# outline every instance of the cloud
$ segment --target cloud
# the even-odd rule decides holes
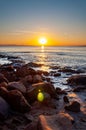
[[[10,35],[15,35],[28,34],[37,34],[42,33],[43,34],[47,34],[47,33],[39,31],[34,31],[28,30],[30,31],[26,30],[19,30],[11,32],[7,33]]]

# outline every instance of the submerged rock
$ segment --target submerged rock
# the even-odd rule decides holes
[[[76,101],[73,102],[69,105],[65,106],[65,109],[73,112],[80,112],[80,103]]]
[[[86,85],[86,75],[73,75],[75,76],[71,76],[67,81],[68,84],[71,85]]]
[[[59,72],[70,73],[76,73],[76,71],[69,67],[65,67],[60,69],[59,68]]]
[[[61,73],[55,73],[54,76],[55,77],[61,76]]]

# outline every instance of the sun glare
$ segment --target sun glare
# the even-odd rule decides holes
[[[47,43],[47,39],[45,38],[40,38],[39,41],[40,44],[43,45]]]

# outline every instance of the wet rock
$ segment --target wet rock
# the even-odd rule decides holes
[[[17,90],[13,90],[9,92],[6,100],[8,100],[6,101],[10,104],[11,108],[12,108],[17,111],[22,112],[29,112],[31,107],[22,94],[22,93]]]
[[[41,76],[37,74],[38,75],[34,75],[33,78],[33,83],[38,83],[43,81]]]
[[[0,83],[4,82],[8,83],[8,81],[4,76],[4,75],[0,73]]]
[[[43,75],[45,76],[49,76],[49,72],[45,71],[42,71]]]
[[[31,62],[27,64],[28,66],[33,67],[39,67],[43,66],[43,64],[39,64]]]
[[[51,78],[46,78],[45,80],[48,82],[52,81],[51,80]]]
[[[68,84],[71,85],[86,85],[86,75],[73,75],[75,76],[71,76],[67,81]]]
[[[51,84],[46,82],[42,82],[42,83],[33,84],[31,88],[29,90],[26,95],[27,100],[31,101],[31,102],[36,100],[37,98],[37,94],[38,96],[39,91],[44,92],[45,92],[51,95],[51,97],[55,97],[56,94],[54,86]]]
[[[10,108],[7,102],[1,97],[0,98],[0,120],[3,120],[7,118],[9,114],[9,110]]]
[[[60,68],[60,66],[50,66],[50,70],[51,69],[55,70]]]
[[[56,93],[59,94],[68,94],[64,91],[66,90],[61,90],[61,88],[57,87],[56,89]]]
[[[69,100],[67,96],[64,96],[63,99],[65,103],[69,103]]]
[[[12,82],[8,83],[8,88],[7,86],[8,90],[12,90],[16,89],[23,93],[26,93],[26,89],[24,85],[22,84],[24,83],[18,82]]]
[[[22,66],[21,68],[17,69],[16,74],[18,77],[24,77],[28,75],[35,75],[36,73],[36,71],[34,69],[30,68],[26,65]]]
[[[76,101],[73,102],[69,105],[65,106],[65,109],[73,112],[80,112],[80,103]]]
[[[55,73],[54,76],[55,77],[61,76],[61,73]]]
[[[73,90],[73,92],[77,92],[84,91],[86,88],[86,86],[77,86],[79,87],[75,87]]]
[[[72,123],[73,119],[69,114],[59,113],[59,114],[51,116],[45,116],[41,115],[39,116],[38,125],[38,130],[50,130],[48,129],[53,130],[72,130]]]
[[[67,72],[71,73],[75,73],[77,72],[69,67],[65,67],[60,69],[59,68],[59,72],[60,72],[69,73]]]

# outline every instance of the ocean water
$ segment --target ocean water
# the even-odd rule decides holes
[[[58,65],[62,67],[66,66],[71,67],[77,69],[75,68],[81,69],[81,68],[85,70],[86,72],[86,47],[42,47],[44,46],[40,47],[36,47],[22,46],[1,46],[0,49],[0,55],[17,56],[18,56],[20,61],[21,60],[25,61],[25,63],[32,62],[41,63],[45,65],[39,69],[45,70],[48,71],[49,71],[49,66],[54,65]],[[67,75],[63,74],[62,75],[62,76],[58,78],[58,81],[57,78],[52,77],[53,82],[55,82],[55,86],[60,86],[61,88],[65,88],[69,87],[65,85],[63,87],[62,81],[65,82],[68,77]],[[3,64],[10,63],[12,62],[5,57],[1,57],[0,60],[0,64]]]

